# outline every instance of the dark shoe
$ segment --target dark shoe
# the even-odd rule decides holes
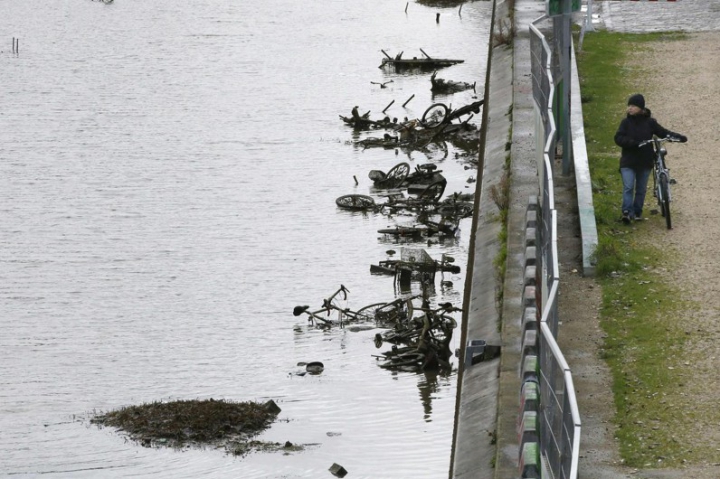
[[[631,220],[628,212],[623,212],[621,220],[624,224],[630,224]]]

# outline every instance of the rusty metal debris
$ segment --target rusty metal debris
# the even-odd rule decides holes
[[[385,57],[381,61],[380,68],[391,67],[402,70],[412,69],[427,70],[432,70],[450,66],[465,62],[461,59],[441,59],[431,57],[421,48],[420,50],[424,57],[402,58],[404,52],[401,52],[393,57],[383,50],[381,50]]]
[[[475,92],[476,83],[459,82],[437,78],[437,71],[434,71],[430,78],[431,82],[431,91],[434,93],[441,93],[448,94],[467,90],[471,89]]]

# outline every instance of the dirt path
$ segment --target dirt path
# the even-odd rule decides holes
[[[654,114],[664,126],[687,135],[690,141],[684,145],[670,144],[668,165],[677,183],[673,188],[673,230],[648,233],[646,241],[657,246],[668,244],[677,256],[677,263],[669,273],[682,292],[683,298],[694,304],[678,319],[690,340],[687,347],[687,402],[681,406],[695,413],[688,416],[694,418],[687,432],[687,439],[694,449],[706,449],[708,465],[720,462],[720,428],[718,368],[720,364],[720,288],[720,208],[717,201],[720,194],[720,133],[717,122],[720,105],[720,32],[691,35],[687,40],[656,43],[653,56],[646,56],[643,61],[654,71],[660,72],[649,81],[647,100]],[[720,469],[716,465],[710,477],[720,477]]]
[[[623,467],[620,461],[612,421],[614,410],[609,372],[605,363],[599,359],[603,335],[598,323],[600,296],[599,287],[590,279],[579,277],[578,257],[573,257],[573,230],[567,229],[559,237],[562,265],[561,314],[563,320],[560,341],[572,369],[583,421],[583,433],[581,445],[581,477],[587,479],[634,478],[717,479],[720,475],[720,382],[717,375],[720,362],[720,206],[716,200],[720,195],[720,130],[716,119],[720,108],[720,32],[690,34],[686,39],[654,43],[651,54],[639,54],[635,61],[650,71],[657,72],[636,88],[646,96],[646,104],[663,126],[689,136],[688,144],[669,144],[668,166],[677,183],[673,188],[673,230],[665,230],[663,219],[658,216],[634,228],[638,239],[659,247],[669,247],[674,265],[665,272],[681,291],[682,300],[688,301],[688,307],[677,316],[688,339],[686,349],[685,394],[673,402],[673,407],[686,417],[686,430],[677,432],[677,436],[690,451],[703,451],[704,462],[692,464],[681,470],[637,470]],[[656,208],[650,196],[647,201],[649,209]],[[618,104],[618,119],[626,106]]]

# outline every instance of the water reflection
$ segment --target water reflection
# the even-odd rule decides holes
[[[418,387],[420,399],[423,406],[424,415],[424,419],[427,423],[431,421],[433,395],[437,393],[439,389],[438,377],[441,372],[426,370],[418,378]],[[446,378],[450,375],[447,373],[442,373]]]

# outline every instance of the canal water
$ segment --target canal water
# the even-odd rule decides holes
[[[429,74],[398,74],[378,68],[384,53],[459,58],[466,63],[440,70],[438,77],[483,85],[492,2],[446,3],[439,2],[306,0],[219,1],[117,0],[110,4],[89,0],[4,0],[0,8],[0,322],[0,475],[16,477],[119,478],[325,478],[332,463],[343,465],[353,478],[439,478],[448,475],[458,371],[443,375],[387,371],[378,366],[372,331],[335,328],[322,332],[291,312],[296,304],[316,307],[342,284],[350,290],[346,305],[352,308],[394,299],[398,292],[392,277],[371,275],[368,268],[404,246],[378,234],[377,229],[413,218],[339,211],[334,198],[349,193],[371,194],[369,170],[387,170],[398,162],[437,164],[449,181],[447,192],[475,192],[472,154],[448,144],[414,152],[358,148],[353,142],[362,138],[339,120],[356,106],[376,117],[418,118],[431,103],[439,101],[459,107],[481,98],[482,88],[440,97],[431,96]],[[94,413],[155,401],[206,399],[276,401],[282,409],[278,420],[257,439],[306,446],[302,453],[254,453],[240,458],[218,450],[145,448],[89,421]],[[471,220],[464,220],[457,238],[422,246],[434,259],[445,253],[455,257],[463,271],[436,278],[432,302],[449,301],[461,306]],[[323,361],[322,375],[298,375],[306,361]]]

